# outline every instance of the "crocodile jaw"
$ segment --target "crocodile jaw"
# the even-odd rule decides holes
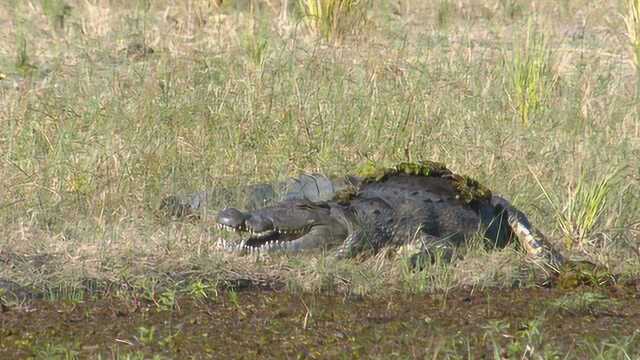
[[[225,251],[237,252],[244,254],[249,253],[280,252],[293,253],[316,249],[324,249],[341,243],[347,238],[347,230],[343,227],[335,224],[321,225],[315,225],[300,229],[292,230],[287,230],[277,229],[258,232],[252,230],[245,227],[241,229],[218,224],[218,228],[235,231],[242,235],[249,234],[249,237],[245,237],[238,243],[232,243],[222,239],[218,241],[217,246]]]

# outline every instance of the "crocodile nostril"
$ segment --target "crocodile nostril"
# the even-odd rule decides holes
[[[225,208],[219,212],[216,218],[217,223],[238,229],[239,228],[244,227],[246,219],[247,219],[247,215],[240,211],[234,208]]]

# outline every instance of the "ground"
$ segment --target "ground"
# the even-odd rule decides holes
[[[140,300],[104,299],[75,302],[36,301],[23,311],[4,312],[1,319],[0,355],[45,358],[71,356],[85,358],[97,356],[142,359],[154,354],[162,358],[318,358],[495,358],[513,358],[524,353],[530,358],[613,359],[637,356],[640,343],[640,308],[636,286],[626,285],[598,291],[584,289],[578,292],[553,289],[522,289],[491,291],[461,289],[435,296],[408,296],[397,294],[377,298],[331,294],[315,295],[278,290],[253,289],[227,293],[214,299],[184,299],[175,303],[173,308],[162,308],[150,301]]]
[[[236,336],[247,344],[260,344],[261,337],[246,335],[241,315],[258,322],[280,316],[284,325],[261,324],[268,341],[279,338],[289,356],[328,350],[316,335],[333,335],[341,347],[375,356],[394,349],[407,357],[485,357],[504,351],[513,358],[534,357],[554,350],[571,358],[618,358],[637,349],[634,282],[640,275],[640,172],[634,160],[640,157],[640,85],[632,33],[622,20],[630,13],[624,2],[484,0],[451,1],[387,0],[370,2],[365,9],[338,15],[338,23],[316,23],[292,0],[286,13],[276,0],[207,1],[7,1],[0,6],[0,150],[0,278],[37,290],[42,298],[24,303],[3,298],[0,352],[45,358],[55,351],[110,357],[178,357],[166,337],[177,332],[169,319],[189,319],[207,309],[225,330],[220,339]],[[544,274],[515,247],[492,252],[474,244],[453,264],[434,264],[418,272],[408,269],[403,254],[384,253],[374,258],[339,261],[323,254],[303,257],[241,258],[219,253],[214,246],[220,234],[205,215],[200,221],[170,221],[156,213],[160,202],[166,195],[285,179],[305,171],[342,175],[370,162],[389,164],[424,159],[444,163],[456,173],[468,175],[510,200],[568,256],[597,262],[619,277],[616,285],[582,287],[569,281],[568,289],[542,288]],[[68,340],[90,322],[109,322],[98,348]],[[190,353],[206,353],[207,347],[194,338],[201,328],[185,326]],[[230,191],[213,208],[240,203],[242,193]],[[345,331],[336,336],[329,319],[332,306]],[[294,304],[291,312],[261,307],[269,301]],[[371,347],[382,328],[396,334],[387,342]],[[44,328],[32,328],[37,320],[46,321],[56,332],[41,337]],[[452,321],[449,311],[475,320],[470,326]],[[237,357],[252,357],[253,347],[236,347]],[[109,312],[126,306],[137,308],[120,317]],[[562,338],[556,325],[565,323],[572,329]],[[412,316],[425,326],[403,328]],[[432,337],[428,318],[443,332]],[[498,312],[495,317],[477,315],[481,309]],[[570,303],[582,310],[557,310]],[[539,347],[554,337],[550,350]],[[368,316],[365,307],[378,310]]]

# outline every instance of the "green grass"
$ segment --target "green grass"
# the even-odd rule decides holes
[[[581,313],[598,314],[598,313],[610,311],[618,306],[615,301],[608,298],[607,295],[595,292],[586,291],[584,292],[573,294],[563,296],[551,302],[551,308],[563,311],[570,314]]]
[[[392,162],[423,159],[445,162],[452,170],[471,176],[514,201],[558,246],[568,232],[588,246],[588,256],[616,271],[639,274],[638,246],[639,174],[632,161],[640,154],[638,122],[629,88],[634,70],[610,54],[622,54],[621,46],[600,31],[611,26],[604,14],[614,8],[604,3],[586,9],[589,20],[581,42],[564,36],[580,3],[537,2],[539,16],[529,19],[519,2],[503,1],[499,7],[480,1],[462,8],[445,1],[430,4],[409,0],[397,12],[391,4],[367,3],[346,22],[366,20],[368,25],[326,25],[337,44],[307,36],[304,19],[282,33],[276,20],[280,9],[272,4],[218,8],[205,0],[174,4],[166,1],[109,4],[79,1],[31,1],[18,6],[0,5],[0,18],[15,26],[3,27],[0,48],[1,136],[0,252],[11,265],[0,268],[0,276],[42,290],[53,298],[82,299],[77,292],[87,288],[86,279],[107,292],[147,294],[162,308],[175,308],[175,294],[191,292],[202,299],[225,287],[240,287],[247,282],[284,282],[291,291],[342,292],[370,295],[380,292],[429,292],[462,286],[503,287],[535,283],[536,272],[514,247],[499,251],[473,251],[458,263],[434,266],[423,272],[408,272],[400,256],[378,257],[361,261],[338,261],[326,255],[293,258],[252,259],[220,254],[213,244],[223,234],[211,229],[208,222],[172,222],[157,216],[157,206],[165,195],[250,183],[281,180],[304,171],[343,175],[368,160]],[[129,57],[126,47],[137,41],[155,52]],[[562,194],[571,189],[562,202],[548,202],[544,193]],[[621,169],[600,186],[602,169]],[[569,254],[582,255],[578,249],[569,249]],[[426,26],[414,26],[422,18]]]
[[[546,198],[555,209],[555,216],[564,238],[565,247],[570,249],[576,247],[582,250],[586,247],[593,244],[596,239],[598,227],[603,226],[604,219],[604,213],[607,208],[608,196],[615,184],[611,182],[615,174],[608,174],[598,180],[593,184],[587,184],[584,179],[587,176],[583,174],[576,180],[576,184],[569,189],[564,205],[559,205],[560,201],[552,199],[551,194],[540,184],[540,180],[537,177],[536,180],[540,185],[542,191]]]
[[[322,38],[329,41],[335,42],[339,41],[347,35],[362,30],[367,17],[367,11],[371,5],[370,0],[296,0],[298,5],[302,12],[304,21],[309,29],[317,33]]]
[[[637,71],[640,73],[640,1],[636,0],[626,0],[625,3],[626,8],[623,15],[625,24],[625,32],[628,39],[628,47],[631,54],[631,60]]]
[[[552,68],[552,55],[544,33],[534,27],[530,21],[524,42],[520,47],[520,41],[515,40],[518,45],[514,50],[510,60],[506,60],[505,71],[508,77],[506,88],[506,93],[514,112],[523,124],[527,125],[539,115],[543,114],[553,90],[556,80],[551,72]]]

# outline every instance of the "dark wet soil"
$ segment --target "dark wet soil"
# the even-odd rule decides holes
[[[368,298],[340,295],[294,294],[283,291],[262,290],[224,291],[206,299],[180,298],[174,303],[160,303],[128,297],[121,299],[115,297],[77,302],[37,300],[27,305],[1,308],[0,317],[0,359],[35,357],[44,358],[76,356],[80,358],[118,358],[132,354],[147,358],[158,355],[162,358],[385,358],[446,358],[455,354],[467,358],[494,358],[495,343],[504,356],[521,357],[530,342],[539,355],[543,347],[577,358],[589,358],[589,344],[598,345],[608,339],[617,339],[634,334],[640,327],[640,303],[636,286],[619,285],[608,288],[563,290],[534,288],[530,289],[477,291],[459,290],[446,294],[414,295],[402,294]],[[576,305],[569,300],[576,297],[584,300]]]

